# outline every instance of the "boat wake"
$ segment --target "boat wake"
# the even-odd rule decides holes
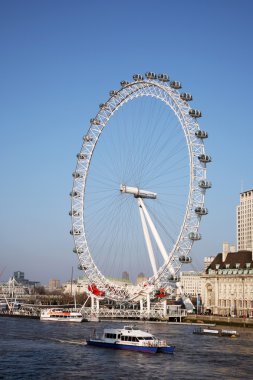
[[[87,344],[86,341],[82,340],[83,341],[77,340],[70,340],[62,339],[52,338],[49,340],[56,342],[67,344],[83,345],[86,345]]]
[[[82,345],[86,345],[87,343],[85,339],[79,340],[74,340],[57,338],[53,338],[41,336],[35,336],[19,335],[15,334],[15,339],[22,340],[39,341],[60,343],[69,344]]]

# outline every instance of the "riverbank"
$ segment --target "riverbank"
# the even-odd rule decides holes
[[[36,315],[27,314],[11,313],[0,313],[0,317],[4,317],[19,318],[37,319],[40,319],[40,316]]]
[[[249,328],[253,328],[253,319],[247,318],[240,318],[224,317],[212,315],[211,316],[203,315],[197,315],[194,314],[190,315],[185,316],[187,317],[182,317],[181,322],[177,320],[173,321],[169,321],[164,319],[160,320],[152,321],[146,320],[146,322],[151,323],[158,323],[162,324],[165,323],[181,325],[193,325],[212,326],[219,325],[240,327]],[[32,314],[31,313],[19,313],[21,312],[8,313],[0,313],[0,317],[22,318],[35,319],[40,319],[39,315],[36,313]],[[113,319],[101,318],[98,322],[104,321],[121,322],[136,323],[140,322],[143,323],[143,320],[139,320],[137,319],[133,320],[123,319]]]
[[[240,327],[253,328],[253,319],[251,318],[243,318],[229,317],[225,317],[213,315],[207,316],[209,315],[197,315],[193,314],[195,315],[187,315],[186,317],[182,318],[182,322],[196,324],[196,323],[201,324],[205,324],[207,323],[219,325],[234,326]]]

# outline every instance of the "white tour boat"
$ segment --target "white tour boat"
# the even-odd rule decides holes
[[[126,350],[139,351],[153,353],[174,353],[175,346],[168,345],[165,340],[160,340],[151,334],[147,332],[137,329],[132,326],[126,326],[121,329],[108,328],[110,329],[104,329],[103,335],[99,338],[94,332],[94,336],[87,340],[87,344],[90,345],[99,347]]]
[[[62,321],[67,322],[65,321],[72,322],[81,322],[85,319],[84,318],[81,312],[74,309],[51,308],[49,308],[41,311],[40,319],[44,321]]]

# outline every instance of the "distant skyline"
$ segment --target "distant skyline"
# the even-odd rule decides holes
[[[239,193],[253,188],[253,158],[252,151],[253,131],[251,117],[253,78],[253,49],[252,45],[253,29],[252,21],[253,5],[249,0],[223,0],[182,2],[159,0],[154,3],[149,0],[120,2],[115,0],[86,2],[79,0],[10,1],[2,0],[0,7],[0,43],[1,49],[0,74],[1,134],[0,167],[2,179],[0,188],[1,208],[0,273],[5,268],[0,281],[7,280],[17,269],[25,273],[26,278],[46,283],[52,278],[58,278],[62,282],[70,280],[73,266],[75,277],[82,274],[77,269],[77,257],[72,253],[73,240],[69,233],[71,222],[69,215],[72,174],[83,137],[89,126],[89,120],[96,114],[99,104],[106,100],[110,90],[119,88],[120,81],[130,79],[133,74],[149,71],[168,73],[171,78],[182,82],[184,91],[193,94],[193,106],[204,113],[199,125],[210,134],[206,146],[206,152],[212,156],[213,161],[208,168],[208,178],[214,186],[206,195],[206,205],[210,214],[202,221],[200,231],[203,238],[193,246],[193,252],[198,259],[193,266],[182,270],[198,269],[203,266],[204,256],[214,256],[221,251],[223,240],[236,245],[236,207],[240,201]]]

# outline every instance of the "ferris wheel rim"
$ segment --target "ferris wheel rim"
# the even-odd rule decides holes
[[[153,96],[167,104],[177,117],[183,130],[186,141],[190,163],[189,189],[187,205],[181,229],[176,242],[169,255],[169,260],[159,268],[157,277],[152,276],[147,280],[146,284],[150,286],[154,286],[158,283],[162,285],[168,281],[168,272],[175,276],[181,267],[182,263],[178,259],[180,254],[188,255],[191,249],[194,239],[189,239],[189,232],[198,235],[198,230],[201,219],[194,215],[194,222],[189,224],[189,219],[193,218],[192,209],[196,203],[199,207],[204,206],[204,192],[200,187],[196,180],[196,172],[199,172],[197,178],[206,181],[206,168],[204,164],[197,159],[196,155],[205,155],[203,140],[198,139],[195,132],[200,130],[196,118],[192,118],[189,113],[191,109],[188,103],[180,98],[180,92],[172,88],[166,83],[161,82],[155,79],[144,79],[137,82],[135,81],[128,83],[118,91],[112,94],[106,103],[106,107],[101,107],[94,119],[91,120],[91,124],[87,133],[84,137],[84,141],[78,158],[73,182],[71,214],[73,227],[72,231],[75,243],[75,250],[77,251],[81,267],[85,272],[90,281],[96,283],[108,293],[108,298],[115,299],[123,298],[128,299],[132,299],[145,290],[143,284],[138,286],[134,285],[127,288],[122,285],[117,285],[105,277],[97,267],[92,257],[88,244],[85,231],[84,209],[86,182],[89,172],[90,165],[96,145],[103,130],[106,125],[115,112],[122,106],[130,100],[143,96]],[[80,154],[85,157],[86,163],[82,166]],[[158,94],[153,91],[159,89],[160,93]],[[167,93],[168,99],[163,98]],[[193,150],[194,143],[196,145]],[[76,174],[80,174],[79,178]]]

